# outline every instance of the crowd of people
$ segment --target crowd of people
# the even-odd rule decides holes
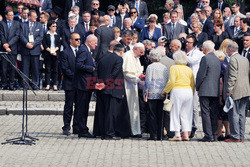
[[[79,138],[84,137],[90,138],[99,137],[103,139],[114,140],[130,137],[141,138],[143,133],[150,133],[149,140],[160,140],[167,138],[171,141],[188,141],[194,137],[199,121],[199,115],[201,111],[202,124],[204,136],[200,141],[209,141],[244,142],[245,125],[246,115],[248,111],[250,91],[249,81],[250,41],[250,13],[240,14],[240,2],[234,2],[231,6],[222,0],[218,0],[212,8],[209,0],[197,0],[190,17],[184,14],[185,9],[179,0],[167,0],[165,5],[166,11],[162,16],[163,20],[160,24],[156,14],[149,14],[147,4],[142,0],[128,1],[121,1],[117,7],[110,4],[105,12],[99,10],[100,4],[99,0],[91,0],[91,10],[83,11],[83,1],[67,0],[64,10],[57,6],[52,6],[51,0],[44,0],[41,7],[27,7],[22,4],[17,5],[17,12],[16,16],[11,6],[7,6],[0,25],[1,55],[1,89],[6,90],[14,90],[23,88],[46,91],[63,89],[65,93],[65,103],[63,117],[63,135],[70,135],[72,116],[73,118],[73,134],[77,134]],[[90,101],[93,96],[96,100],[96,105],[93,134],[88,131],[87,122]],[[170,112],[163,111],[164,101],[167,97],[173,104]],[[16,73],[14,66],[20,69],[30,80],[31,88],[23,78]],[[226,133],[224,137],[222,131],[224,125]]]

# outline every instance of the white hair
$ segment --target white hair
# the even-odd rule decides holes
[[[157,51],[158,49],[161,54],[161,56],[167,55],[166,54],[166,48],[163,46],[158,46],[156,49]]]
[[[76,19],[76,15],[74,14],[69,14],[68,18],[68,22],[70,20]]]
[[[158,49],[154,49],[150,51],[149,56],[153,63],[154,62],[159,62],[161,60],[162,54],[161,56],[161,51]]]
[[[86,41],[87,43],[93,40],[97,39],[97,38],[94,34],[90,34],[86,39]]]
[[[139,42],[134,45],[134,49],[139,48],[145,48],[143,44],[140,42]]]
[[[203,44],[203,47],[209,51],[213,51],[215,46],[216,45],[212,42],[214,41],[209,40],[207,42],[206,40]]]
[[[194,13],[189,17],[191,18],[195,17],[198,18],[198,15],[195,13]]]
[[[247,12],[246,14],[246,18],[250,18],[250,12]]]
[[[188,62],[188,60],[185,52],[178,50],[179,51],[175,51],[173,55],[173,57],[176,65],[177,64],[181,64],[186,65]]]
[[[76,10],[80,11],[80,10],[79,6],[74,6],[70,9],[72,10],[76,9]]]
[[[128,22],[132,23],[132,20],[129,18],[125,18],[124,21],[125,22],[126,21],[130,21]]]
[[[157,20],[158,20],[158,16],[155,14],[150,14],[149,18],[148,16],[149,20],[151,17],[155,17],[156,19]]]
[[[237,52],[238,50],[238,44],[234,41],[232,41],[227,44],[227,48],[232,50],[233,52]]]

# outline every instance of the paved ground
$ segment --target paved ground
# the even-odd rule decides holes
[[[33,115],[29,117],[29,131],[31,136],[39,139],[34,146],[16,145],[0,145],[0,167],[24,167],[49,166],[53,167],[90,166],[106,166],[111,167],[126,166],[130,167],[135,166],[196,166],[250,166],[250,162],[249,158],[250,152],[250,118],[247,118],[246,133],[246,141],[243,143],[230,143],[220,142],[208,143],[198,142],[197,139],[202,137],[202,132],[199,130],[193,141],[187,142],[153,141],[147,141],[145,136],[141,139],[126,139],[118,141],[109,141],[98,139],[78,139],[76,135],[66,137],[61,134],[62,116],[49,115],[45,116]],[[22,117],[17,115],[2,115],[0,118],[0,143],[8,139],[20,136],[21,124]],[[92,131],[93,117],[89,117],[88,125]]]

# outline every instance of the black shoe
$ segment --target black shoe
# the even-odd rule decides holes
[[[69,130],[63,130],[63,135],[69,136],[71,133],[70,134]]]
[[[231,137],[232,136],[229,135],[225,136],[225,139],[230,139]]]
[[[10,86],[9,89],[10,91],[14,91],[16,89],[12,86]]]
[[[197,129],[196,127],[193,127],[190,135],[189,138],[193,138]]]
[[[9,87],[5,86],[1,89],[4,90],[8,90],[8,88]]]
[[[225,139],[226,138],[222,135],[221,135],[216,139],[219,141],[224,141]]]
[[[214,142],[214,139],[204,136],[203,138],[198,141],[205,142]]]
[[[120,140],[122,138],[114,136],[112,137],[105,137],[105,140]]]
[[[79,139],[80,138],[82,137],[91,138],[95,138],[93,135],[88,132],[89,133],[82,134],[78,134]]]
[[[135,138],[142,138],[142,135],[140,134],[136,134],[138,135],[133,135],[130,137]]]

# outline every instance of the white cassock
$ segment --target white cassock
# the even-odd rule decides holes
[[[139,58],[136,57],[132,49],[123,54],[123,69],[125,88],[130,117],[131,126],[132,134],[134,135],[141,134],[140,121],[139,101],[138,91],[138,87],[137,85],[140,80],[139,78],[142,73],[143,69],[140,62]]]

